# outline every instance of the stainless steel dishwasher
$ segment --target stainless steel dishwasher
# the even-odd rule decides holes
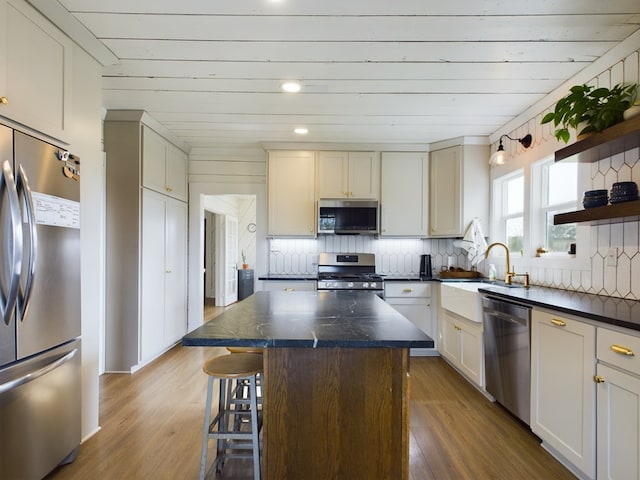
[[[528,425],[530,424],[530,326],[531,308],[494,297],[483,295],[482,301],[484,328],[484,345],[486,390],[502,405]]]

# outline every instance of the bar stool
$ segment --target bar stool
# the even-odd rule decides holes
[[[200,473],[200,480],[204,480],[207,472],[207,462],[208,444],[210,439],[217,439],[217,455],[210,469],[221,471],[227,458],[252,458],[254,467],[254,480],[260,480],[260,456],[259,433],[261,426],[261,418],[258,411],[256,376],[263,372],[263,356],[255,353],[235,353],[216,357],[204,363],[203,371],[209,376],[203,433]],[[234,399],[234,390],[231,386],[234,380],[248,384],[248,391],[246,398]],[[212,421],[211,416],[214,379],[219,379],[219,395],[218,412]],[[243,431],[241,427],[250,423],[250,431]],[[237,450],[248,450],[252,453],[233,453]],[[243,422],[243,418],[249,421]]]
[[[264,349],[259,347],[243,347],[233,346],[229,346],[225,348],[231,353],[243,353],[262,354]]]
[[[238,380],[233,390],[232,399],[246,399],[248,396],[248,387],[249,385],[247,381]],[[264,349],[259,347],[249,347],[229,346],[225,348],[231,353],[249,353],[262,355]],[[256,375],[257,399],[259,408],[262,404],[262,373]],[[231,385],[229,385],[230,389]]]

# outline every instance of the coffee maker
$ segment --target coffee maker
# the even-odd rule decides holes
[[[420,279],[423,280],[432,279],[432,275],[431,254],[422,254],[421,257],[419,275],[420,273]]]

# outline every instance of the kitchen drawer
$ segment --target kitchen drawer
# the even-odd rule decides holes
[[[390,297],[431,297],[431,284],[418,282],[405,283],[391,282],[385,282],[385,297],[389,298]]]
[[[629,371],[640,376],[640,337],[603,328],[597,328],[597,348],[596,352],[598,360]]]

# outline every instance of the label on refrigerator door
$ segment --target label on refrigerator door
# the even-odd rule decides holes
[[[37,192],[32,192],[32,196],[37,224],[66,227],[80,229],[80,203],[76,201]]]

